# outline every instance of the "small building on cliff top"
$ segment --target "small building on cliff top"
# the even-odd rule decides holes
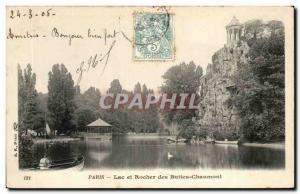
[[[207,65],[206,74],[201,77],[200,83],[201,83],[200,89],[201,101],[199,111],[199,120],[200,128],[205,128],[211,130],[219,130],[232,132],[238,130],[240,125],[240,120],[236,108],[230,102],[230,100],[235,91],[235,86],[233,81],[233,77],[237,70],[239,68],[248,61],[247,54],[249,51],[249,47],[246,42],[242,41],[243,31],[243,26],[236,17],[233,17],[229,24],[225,28],[227,36],[227,43],[212,56],[212,64]]]

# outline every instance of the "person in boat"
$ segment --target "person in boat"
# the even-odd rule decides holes
[[[51,164],[51,161],[45,154],[44,157],[40,159],[39,165],[40,169],[49,169]]]

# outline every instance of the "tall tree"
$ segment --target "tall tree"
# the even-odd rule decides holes
[[[35,88],[36,81],[36,77],[35,73],[32,72],[31,64],[28,64],[25,70],[24,68],[24,73],[23,74],[19,65],[18,70],[18,95],[19,117],[19,123],[21,128],[20,129],[25,131],[26,135],[28,130],[34,130],[39,127],[40,127],[38,121],[37,123],[37,119],[39,116],[40,111],[38,103],[38,96],[37,92]]]
[[[23,72],[19,65],[18,68],[18,108],[19,136],[19,164],[20,168],[29,167],[32,163],[33,159],[32,154],[32,148],[33,142],[31,137],[27,134],[28,130],[36,130],[39,125],[38,119],[39,117],[39,112],[37,100],[37,93],[35,87],[36,81],[36,77],[32,70],[32,69],[29,63],[26,68]]]
[[[63,64],[57,64],[52,66],[52,70],[49,74],[48,89],[48,102],[47,104],[49,112],[47,116],[49,119],[50,128],[57,131],[58,134],[68,134],[75,129],[74,112],[76,107],[74,100],[75,91],[74,82],[71,75]]]
[[[262,21],[260,20],[252,20],[247,22],[246,22],[244,26],[244,37],[248,40],[248,44],[251,46],[254,41],[258,38],[259,38],[262,33],[264,30],[264,25]]]
[[[148,95],[146,94],[150,93],[146,85],[144,84],[143,83],[142,90],[142,94],[144,95]]]
[[[126,111],[123,109],[119,109],[105,110],[101,109],[100,112],[100,116],[105,120],[112,125],[112,131],[115,133],[123,133],[127,132],[130,128],[130,126]],[[114,79],[110,84],[110,88],[107,91],[107,93],[116,94],[122,93],[122,87],[120,82],[118,79]],[[111,103],[113,103],[115,98],[113,98]]]
[[[79,131],[83,131],[85,129],[86,125],[93,121],[99,116],[100,110],[99,103],[101,94],[100,93],[99,89],[95,88],[96,87],[91,87],[82,94],[80,93],[80,89],[78,85],[76,88],[76,93],[75,98],[76,106],[75,115],[76,120],[77,128]]]
[[[117,94],[122,92],[122,87],[119,80],[118,79],[114,79],[111,83],[107,93]]]
[[[25,95],[24,80],[23,73],[21,68],[19,64],[18,67],[18,122],[20,126],[21,122],[22,120],[23,122],[23,115],[25,99]]]
[[[29,93],[27,96],[26,101],[24,107],[24,119],[23,121],[26,135],[28,130],[34,130],[36,128],[35,123],[36,120],[35,120],[38,113],[37,110],[37,106],[36,95],[32,93]]]
[[[200,66],[196,66],[193,61],[188,64],[182,63],[172,67],[168,69],[166,73],[162,76],[164,80],[164,84],[161,87],[161,92],[166,93],[170,95],[174,93],[178,95],[181,93],[191,94],[195,93],[196,94],[198,93],[200,85],[200,78],[204,72]],[[187,120],[192,120],[192,118],[196,116],[195,110],[176,110],[172,111],[167,111],[163,112],[164,119],[167,124],[174,122],[180,124],[182,120],[189,119]],[[197,94],[196,98],[195,103],[199,102],[199,97]]]
[[[134,86],[134,90],[133,93],[141,93],[142,92],[141,85],[139,82]]]
[[[235,84],[237,87],[237,93],[234,97],[233,100],[240,113],[241,121],[241,131],[245,139],[252,141],[268,141],[284,139],[285,123],[285,85],[284,81],[285,65],[284,40],[284,29],[282,23],[277,21],[272,21],[263,25],[264,31],[271,30],[271,33],[267,36],[261,36],[251,43],[249,54],[249,63],[240,66],[236,75]]]

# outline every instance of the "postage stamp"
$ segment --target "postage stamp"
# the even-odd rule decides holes
[[[166,13],[138,13],[134,15],[135,19],[134,34],[134,60],[169,60],[173,59],[174,55],[174,51],[173,47],[174,43],[173,28],[173,18],[172,14]]]

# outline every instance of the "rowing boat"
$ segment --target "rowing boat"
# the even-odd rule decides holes
[[[239,143],[239,141],[219,141],[215,140],[215,144],[225,144],[238,145]]]
[[[84,166],[84,157],[82,156],[78,157],[72,158],[71,159],[67,159],[56,161],[51,161],[51,163],[47,166],[42,166],[41,164],[27,170],[40,170],[44,171],[51,170],[72,170],[70,171],[77,170],[82,170]]]

